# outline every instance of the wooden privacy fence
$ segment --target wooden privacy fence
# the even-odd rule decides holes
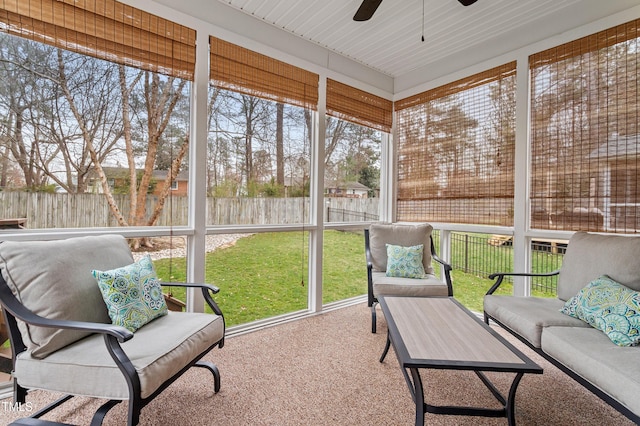
[[[111,213],[105,196],[101,194],[37,193],[6,191],[0,193],[0,218],[26,218],[25,227],[31,229],[60,228],[117,227],[117,222]],[[310,215],[309,198],[207,198],[207,225],[279,224],[308,223]],[[353,212],[351,221],[360,221],[378,214],[379,199],[325,198],[325,220],[332,219],[326,214],[333,209]],[[178,226],[187,225],[188,217],[188,201],[186,196],[167,198],[162,214],[155,225],[162,226]],[[128,195],[115,195],[115,200],[124,217],[128,216],[130,205]],[[156,196],[149,196],[146,205],[147,217],[152,211],[158,201]]]

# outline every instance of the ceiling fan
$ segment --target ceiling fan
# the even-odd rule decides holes
[[[353,18],[354,21],[365,21],[370,19],[373,15],[382,1],[383,0],[364,0],[361,4]],[[476,2],[478,0],[457,0],[464,6],[468,6]]]

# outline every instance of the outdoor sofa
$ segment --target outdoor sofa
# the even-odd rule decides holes
[[[25,404],[28,391],[37,389],[66,394],[49,407],[41,407],[30,417],[11,423],[17,425],[49,424],[39,418],[74,396],[87,396],[107,400],[97,410],[92,421],[92,426],[101,424],[109,409],[124,400],[128,401],[127,425],[138,424],[141,409],[151,401],[192,366],[204,367],[213,374],[213,392],[220,389],[220,376],[216,365],[201,360],[213,347],[223,347],[225,332],[224,316],[210,295],[219,292],[215,286],[200,284],[177,284],[159,283],[149,256],[135,262],[126,239],[119,235],[98,235],[51,241],[5,241],[0,243],[0,300],[9,330],[13,362],[14,404]],[[165,285],[198,287],[214,313],[172,312],[167,309],[161,288]],[[126,424],[121,418],[117,423]]]
[[[563,371],[636,423],[640,422],[640,347],[636,346],[640,338],[640,237],[577,232],[571,237],[560,269],[547,274],[493,273],[489,278],[497,280],[484,297],[484,322],[495,321]],[[493,294],[507,276],[542,276],[557,275],[557,298],[523,297]],[[566,410],[574,409],[567,405]]]

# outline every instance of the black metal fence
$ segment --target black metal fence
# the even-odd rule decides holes
[[[327,222],[343,222],[366,221],[374,221],[378,220],[379,216],[378,215],[360,211],[356,211],[344,209],[335,208],[331,207],[327,207]]]
[[[513,272],[513,248],[510,236],[451,232],[451,262],[453,269],[484,277],[496,272]],[[566,249],[566,241],[558,240],[532,241],[532,272],[552,272],[561,266],[564,253]],[[550,296],[556,294],[557,277],[533,277],[531,281],[531,292],[538,292]],[[438,246],[439,236],[437,230],[434,234],[434,240]]]

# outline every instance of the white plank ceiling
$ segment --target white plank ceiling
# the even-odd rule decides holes
[[[478,0],[475,4],[465,7],[456,0],[383,0],[372,19],[357,23],[352,19],[362,0],[217,0],[222,3],[276,27],[363,64],[391,77],[397,77],[453,56],[491,47],[491,55],[500,54],[612,14],[639,4],[640,1],[628,0]]]

